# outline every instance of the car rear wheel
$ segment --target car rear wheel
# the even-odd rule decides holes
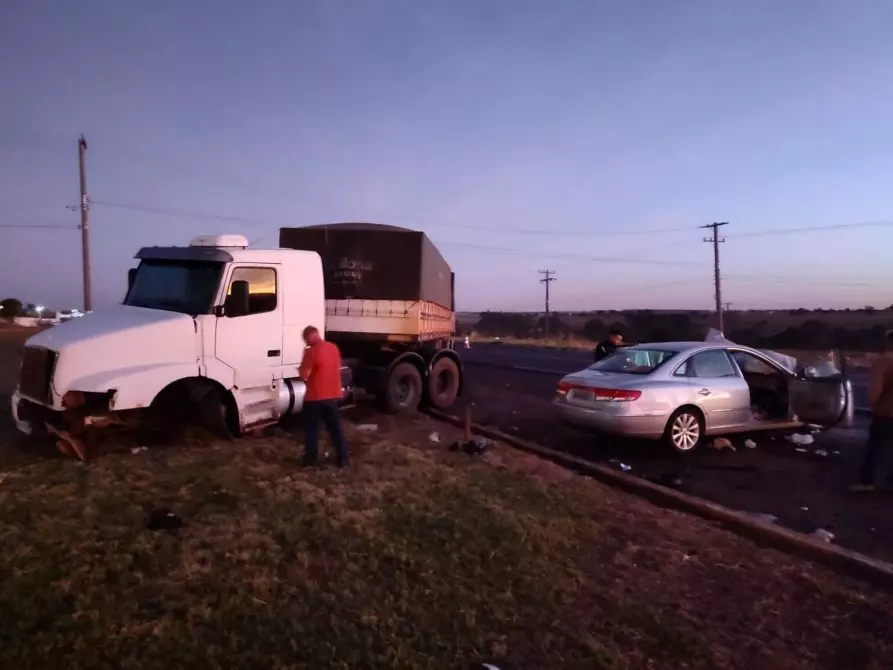
[[[667,424],[664,436],[664,442],[675,452],[681,454],[688,454],[696,450],[702,443],[704,439],[704,422],[702,416],[697,410],[682,407],[673,414]]]

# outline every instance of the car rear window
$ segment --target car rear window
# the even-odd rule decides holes
[[[656,349],[621,349],[592,365],[589,369],[603,372],[637,374],[649,374],[676,355],[676,352]]]

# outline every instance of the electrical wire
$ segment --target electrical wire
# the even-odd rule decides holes
[[[9,229],[30,229],[35,230],[39,229],[72,230],[79,230],[80,226],[75,224],[42,224],[20,223],[0,223],[0,228]]]
[[[812,232],[821,232],[859,228],[884,227],[889,227],[893,226],[893,220],[880,220],[876,221],[853,222],[840,224],[821,225],[778,229],[774,230],[748,232],[737,234],[725,235],[726,239],[742,239],[771,236],[796,234]]]

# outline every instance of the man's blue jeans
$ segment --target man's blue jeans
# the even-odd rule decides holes
[[[319,425],[321,421],[324,424],[330,436],[337,455],[337,463],[339,467],[345,467],[349,464],[348,447],[341,428],[339,411],[337,401],[333,400],[305,401],[303,409],[305,424],[306,438],[305,453],[303,459],[304,465],[314,466],[318,464]]]

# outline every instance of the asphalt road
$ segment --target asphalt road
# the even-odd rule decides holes
[[[818,435],[815,444],[804,449],[783,438],[755,435],[756,448],[745,448],[742,435],[734,440],[738,448],[734,451],[705,448],[681,458],[653,442],[627,440],[578,432],[557,423],[551,405],[557,376],[511,368],[508,364],[552,363],[570,372],[586,363],[585,356],[551,352],[499,350],[500,345],[461,351],[466,362],[466,390],[463,402],[470,402],[474,421],[589,460],[628,466],[632,474],[662,482],[677,480],[681,490],[734,509],[776,517],[779,524],[806,533],[825,528],[836,536],[833,542],[893,562],[893,496],[882,494],[848,494],[847,487],[856,481],[864,450],[867,419],[858,417],[853,428],[837,429]]]
[[[581,370],[592,362],[592,353],[584,350],[562,350],[503,344],[475,344],[469,349],[464,349],[460,343],[458,351],[463,361],[470,364],[510,367],[528,372],[536,372],[553,377]],[[867,373],[859,371],[850,373],[857,409],[867,406]]]

